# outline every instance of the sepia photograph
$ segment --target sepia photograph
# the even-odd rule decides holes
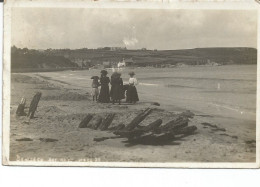
[[[140,6],[136,7],[118,6],[53,7],[7,6],[4,18],[11,21],[5,22],[4,55],[4,102],[4,140],[3,163],[9,165],[57,165],[139,167],[197,167],[191,163],[216,164],[221,165],[198,165],[198,167],[259,167],[257,155],[257,57],[258,9],[226,9],[175,8],[163,6],[160,8]]]

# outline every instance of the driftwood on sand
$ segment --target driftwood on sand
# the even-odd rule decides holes
[[[107,130],[108,128],[111,124],[115,116],[115,114],[108,114],[104,120],[103,121],[99,128],[101,130]]]
[[[30,104],[29,111],[27,115],[27,117],[31,118],[30,119],[34,118],[34,115],[36,111],[38,104],[42,94],[41,92],[37,92],[34,96]]]
[[[16,111],[16,115],[19,116],[25,116],[26,114],[24,111],[26,103],[26,99],[24,98],[22,98],[19,105],[18,106],[17,110]]]
[[[188,126],[189,118],[193,118],[194,114],[189,111],[184,112],[175,116],[172,120],[168,121],[166,124],[162,125],[163,120],[159,119],[154,121],[146,126],[142,126],[138,125],[153,111],[149,108],[148,108],[137,115],[129,124],[125,126],[122,124],[109,128],[116,136],[96,138],[94,138],[94,141],[103,141],[108,139],[125,138],[127,139],[126,143],[130,144],[135,144],[158,145],[162,145],[170,143],[175,140],[176,140],[180,137],[188,136],[194,134],[197,129],[197,126]]]
[[[163,121],[160,119],[158,119],[148,125],[144,127],[143,126],[143,130],[146,132],[153,131],[158,131],[159,126],[161,125]]]
[[[177,139],[194,134],[197,129],[197,126],[188,126],[189,118],[193,118],[194,114],[189,111],[184,112],[180,114],[172,116],[175,117],[163,125],[161,124],[163,123],[162,119],[158,119],[145,126],[141,126],[140,124],[152,111],[152,109],[148,108],[142,111],[133,119],[126,125],[121,123],[115,126],[111,127],[110,126],[116,114],[108,114],[103,120],[101,117],[97,117],[93,118],[93,115],[89,114],[85,117],[81,123],[80,122],[79,128],[83,128],[85,127],[93,129],[105,131],[104,130],[112,131],[115,136],[105,137],[98,137],[94,138],[94,141],[103,141],[109,139],[113,139],[124,138],[129,145],[134,144],[157,145],[163,145],[168,144]]]
[[[185,117],[181,116],[178,116],[177,118],[168,122],[164,125],[162,126],[158,129],[160,133],[163,132],[165,132],[174,131],[185,127],[189,125],[188,124],[189,119]]]
[[[130,130],[122,129],[124,130],[115,131],[114,134],[116,135],[120,135],[122,137],[131,138],[129,139],[140,136],[145,133],[145,131],[141,129],[135,129],[128,131]]]
[[[127,143],[133,144],[137,144],[152,145],[159,145],[168,144],[168,143],[173,141],[175,137],[174,134],[170,133],[156,134],[150,133],[152,134],[145,134],[139,137],[131,139],[128,139]]]
[[[100,116],[95,116],[94,118],[94,114],[88,114],[80,123],[78,127],[81,128],[88,128],[96,130],[98,129],[101,130],[108,130],[108,128],[111,124],[115,116],[115,114],[108,114],[104,119]]]
[[[195,126],[187,126],[185,127],[172,132],[174,135],[182,134],[189,135],[193,134],[197,129],[197,127]]]
[[[125,128],[125,125],[123,123],[119,123],[121,124],[108,128],[109,131],[116,131],[121,130]]]
[[[110,137],[105,137],[95,138],[92,140],[99,142],[99,141],[103,141],[108,139],[112,139],[123,138],[120,136],[112,136]]]
[[[187,110],[183,112],[179,115],[187,118],[192,118],[196,115],[189,110]]]
[[[88,124],[93,117],[91,114],[88,114],[80,123],[78,127],[81,128],[87,128]]]
[[[152,109],[148,108],[146,109],[136,116],[125,128],[127,130],[132,130],[142,122],[152,111]]]
[[[102,117],[98,116],[97,116],[93,118],[87,126],[87,128],[90,128],[95,130],[98,129],[98,128],[102,122]]]

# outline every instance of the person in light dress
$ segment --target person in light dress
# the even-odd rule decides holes
[[[138,81],[137,80],[134,76],[135,74],[134,72],[130,72],[129,75],[130,75],[129,82],[129,86],[127,90],[127,97],[126,102],[135,104],[138,100],[139,102],[139,99],[136,87],[138,85]]]

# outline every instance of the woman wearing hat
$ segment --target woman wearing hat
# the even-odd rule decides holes
[[[123,88],[123,81],[121,77],[121,74],[117,72],[114,72],[111,77],[111,89],[110,94],[113,104],[116,102],[119,102],[117,103],[121,104],[121,99],[125,98],[124,97]]]
[[[101,87],[99,95],[98,101],[102,103],[108,103],[110,102],[109,89],[109,85],[110,81],[109,77],[107,77],[108,72],[106,70],[102,70],[101,72],[100,83]]]
[[[138,81],[137,80],[134,76],[135,74],[134,72],[130,72],[129,75],[130,75],[129,82],[129,86],[127,92],[127,97],[126,101],[130,103],[137,103],[135,102],[139,101],[138,93],[137,92],[136,85],[138,85]]]

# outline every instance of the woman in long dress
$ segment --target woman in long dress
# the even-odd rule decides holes
[[[114,72],[111,77],[111,89],[110,94],[112,101],[113,105],[115,102],[119,102],[117,103],[121,104],[121,99],[125,98],[124,97],[123,88],[123,81],[121,77],[120,78],[121,74],[117,72]]]
[[[110,81],[109,77],[107,77],[108,72],[106,70],[102,70],[101,72],[100,83],[101,87],[99,95],[98,101],[102,103],[108,103],[110,102],[109,89],[109,85]]]
[[[135,74],[134,72],[130,72],[129,75],[130,75],[129,82],[129,86],[127,92],[127,97],[126,101],[130,103],[137,103],[135,102],[139,101],[138,93],[137,92],[136,85],[138,85],[138,81],[137,80],[134,76]]]

